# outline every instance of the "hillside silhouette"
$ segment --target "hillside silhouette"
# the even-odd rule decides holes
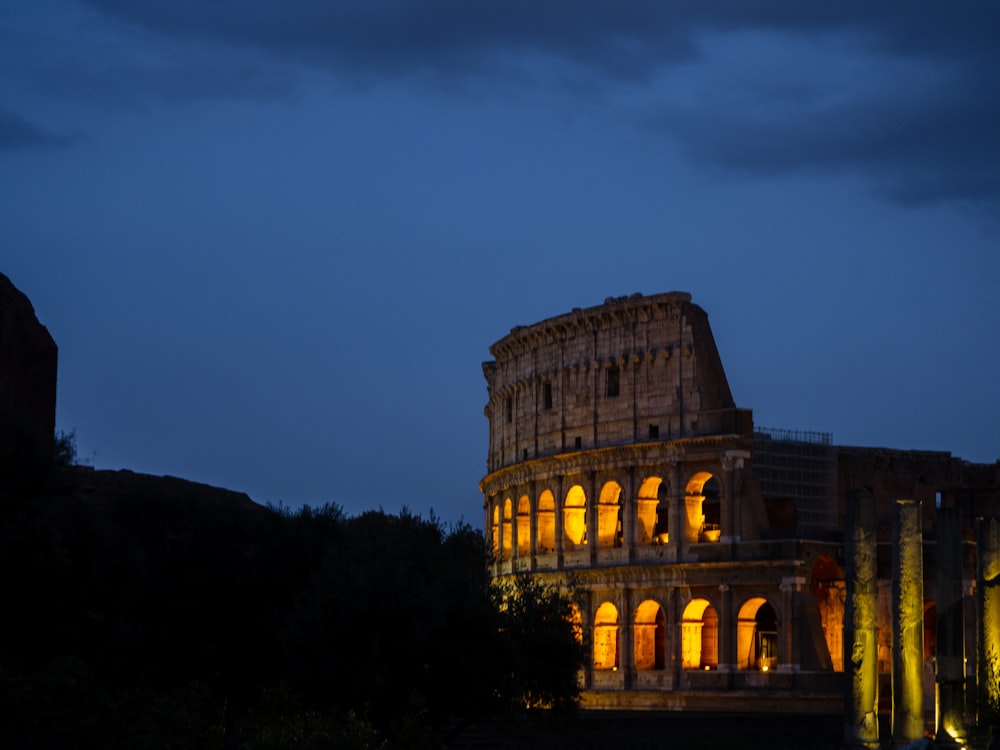
[[[435,748],[481,720],[523,713],[526,707],[574,708],[584,647],[577,641],[567,595],[526,581],[490,582],[483,533],[464,524],[446,528],[435,518],[371,511],[349,518],[335,505],[293,510],[256,505],[244,494],[179,479],[77,466],[73,435],[53,435],[56,348],[25,297],[0,275],[0,377],[4,398],[0,415],[0,590],[5,594],[0,639],[0,748]]]

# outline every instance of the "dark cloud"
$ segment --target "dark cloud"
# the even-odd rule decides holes
[[[46,130],[16,113],[5,109],[0,109],[0,150],[9,150],[25,148],[42,148],[65,145],[70,142],[67,137],[53,135]]]
[[[621,3],[616,0],[508,0],[491,4],[458,0],[290,0],[278,4],[267,0],[84,0],[99,12],[162,40],[168,59],[152,65],[144,59],[103,79],[110,92],[127,91],[129,75],[146,88],[172,97],[273,93],[282,90],[281,65],[302,65],[331,72],[341,81],[363,82],[423,76],[448,86],[486,79],[488,93],[507,85],[559,85],[561,92],[605,90],[609,97],[622,81],[647,93],[641,125],[676,140],[703,163],[764,175],[800,171],[856,170],[874,178],[884,194],[908,204],[956,198],[991,201],[1000,198],[998,145],[1000,73],[1000,3],[970,2],[955,7],[919,1],[905,8],[870,2],[804,3],[799,0],[645,1]],[[739,39],[748,34],[772,35],[780,63],[748,81],[734,65],[722,73],[742,80],[754,96],[719,97],[712,80],[683,106],[668,97],[654,106],[656,78],[713,66],[705,36]],[[864,58],[872,67],[840,82],[843,90],[835,104],[826,101],[829,71],[818,67],[810,75],[795,74],[801,62],[782,43],[819,44],[840,39],[842,58]],[[887,65],[917,71],[923,66],[947,71],[947,76],[900,86],[890,75],[871,83]],[[71,71],[53,80],[73,80]]]

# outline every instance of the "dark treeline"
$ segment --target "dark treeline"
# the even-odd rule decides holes
[[[482,534],[467,526],[447,528],[432,518],[375,511],[348,518],[335,506],[297,511],[208,501],[155,482],[87,496],[66,479],[39,498],[5,500],[0,521],[0,746],[67,748],[399,748],[439,747],[465,726],[535,706],[573,707],[583,648],[576,642],[567,598],[525,580],[499,587],[488,582]]]

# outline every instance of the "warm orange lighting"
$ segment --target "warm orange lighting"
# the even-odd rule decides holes
[[[763,672],[767,672],[769,669],[768,664],[767,666],[766,664],[761,667],[761,671]]]
[[[706,671],[710,671],[711,667],[709,665],[705,665],[704,670]]]

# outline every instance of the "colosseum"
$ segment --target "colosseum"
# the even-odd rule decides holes
[[[494,576],[529,574],[573,591],[590,658],[581,678],[584,707],[602,709],[664,709],[841,712],[844,705],[844,615],[849,593],[845,573],[845,498],[864,487],[873,496],[878,543],[877,664],[884,708],[892,657],[890,550],[893,506],[900,497],[912,500],[922,521],[924,555],[923,660],[933,664],[936,631],[933,532],[940,509],[957,508],[965,546],[975,518],[1000,509],[1000,465],[971,464],[947,453],[835,446],[827,433],[755,428],[751,411],[735,405],[706,313],[684,292],[631,296],[513,329],[489,349],[494,359],[482,365],[488,388],[489,444],[486,475],[481,484]],[[958,648],[975,663],[975,617],[960,624],[964,641]],[[957,573],[969,609],[976,578],[974,561]]]

